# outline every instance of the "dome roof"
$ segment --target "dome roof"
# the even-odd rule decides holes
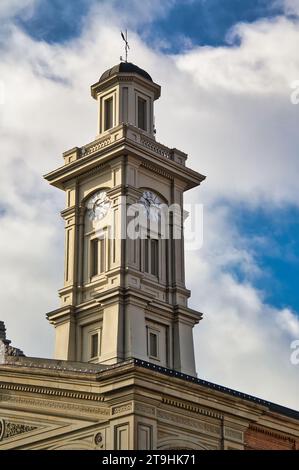
[[[102,74],[99,81],[103,81],[118,73],[137,74],[150,81],[153,82],[153,81],[150,75],[144,70],[135,65],[136,64],[126,62],[122,62],[117,65],[109,69]]]

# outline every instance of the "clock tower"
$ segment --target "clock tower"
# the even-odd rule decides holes
[[[119,450],[177,451],[188,450],[299,450],[299,412],[196,377],[192,331],[203,315],[188,307],[189,292],[185,285],[184,260],[184,220],[187,214],[183,209],[184,192],[199,185],[204,177],[186,166],[187,155],[177,149],[164,146],[156,141],[154,125],[154,103],[160,96],[160,88],[145,71],[132,64],[124,62],[105,72],[91,88],[92,97],[96,100],[99,114],[96,140],[80,148],[76,147],[64,153],[64,165],[45,176],[50,184],[64,191],[66,195],[66,207],[61,214],[65,222],[65,256],[64,285],[59,292],[61,307],[47,315],[55,330],[55,359],[25,357],[19,349],[11,347],[0,320],[0,450]],[[192,216],[191,221],[198,234],[200,228]]]
[[[62,307],[48,314],[49,321],[56,328],[55,359],[112,365],[132,358],[136,358],[190,375],[196,376],[192,331],[203,315],[187,307],[190,293],[185,285],[183,218],[183,202],[184,192],[199,185],[205,178],[186,166],[187,155],[179,150],[166,147],[155,140],[154,103],[160,96],[160,86],[154,82],[148,73],[131,63],[123,62],[104,73],[90,89],[98,107],[97,137],[94,141],[80,148],[76,147],[64,153],[64,166],[44,176],[50,184],[64,191],[66,195],[66,207],[61,214],[65,222],[65,255],[64,286],[59,292]]]

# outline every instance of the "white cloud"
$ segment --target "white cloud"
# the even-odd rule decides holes
[[[260,275],[260,269],[251,245],[232,223],[231,203],[243,203],[246,207],[266,204],[272,208],[290,203],[297,204],[298,144],[298,107],[291,105],[289,83],[299,77],[299,66],[296,48],[299,38],[298,24],[284,19],[239,26],[236,30],[241,39],[241,45],[230,48],[198,48],[180,57],[167,57],[148,49],[136,34],[131,33],[132,60],[149,71],[155,80],[163,85],[161,100],[157,103],[156,114],[159,140],[190,152],[190,165],[209,176],[201,188],[190,193],[188,200],[202,200],[205,205],[205,241],[203,250],[196,254],[187,254],[187,270],[189,286],[193,288],[192,306],[205,312],[205,317],[196,331],[196,346],[200,376],[297,407],[298,369],[289,362],[289,343],[298,333],[298,320],[291,310],[278,310],[264,303],[263,293],[253,288],[249,280]],[[43,182],[41,175],[62,164],[61,152],[76,145],[81,145],[93,139],[96,132],[96,105],[89,96],[89,87],[105,69],[117,62],[122,49],[119,37],[119,20],[115,11],[109,7],[109,15],[94,11],[81,37],[64,45],[49,45],[31,40],[15,26],[11,26],[9,39],[1,50],[0,78],[5,85],[5,105],[0,106],[1,171],[0,176],[0,209],[7,211],[0,217],[1,295],[1,319],[6,320],[9,337],[28,354],[51,355],[53,334],[43,315],[57,306],[56,291],[61,286],[63,266],[63,229],[58,213],[64,206],[64,195]],[[131,17],[132,25],[140,21],[138,12],[142,10],[142,21],[149,21],[152,14],[150,6],[161,8],[160,2],[148,2]],[[239,282],[228,271],[235,266],[242,267],[246,281]]]
[[[252,95],[261,94],[266,96],[278,93],[284,96],[289,90],[290,80],[298,75],[299,59],[297,52],[298,30],[298,22],[292,22],[282,17],[273,20],[260,20],[253,25],[244,23],[236,26],[231,30],[228,36],[228,41],[233,45],[237,40],[241,40],[241,46],[225,47],[205,47],[197,48],[188,54],[181,56],[177,62],[180,69],[189,73],[193,80],[201,89],[219,93],[224,89],[230,93]]]
[[[294,14],[299,15],[299,0],[284,0],[285,12],[288,14]]]
[[[1,0],[0,5],[0,18],[5,19],[13,17],[17,14],[30,15],[32,12],[34,7],[37,3],[40,0]]]

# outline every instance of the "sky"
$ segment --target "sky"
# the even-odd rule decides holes
[[[187,286],[192,290],[190,306],[204,313],[204,318],[196,328],[194,335],[197,367],[199,377],[298,409],[299,366],[291,363],[291,342],[299,338],[299,298],[297,294],[299,271],[299,217],[298,182],[299,106],[291,103],[292,84],[299,79],[299,0],[135,0],[0,0],[0,124],[1,158],[0,187],[0,280],[1,320],[5,321],[10,339],[28,355],[52,358],[54,334],[44,315],[59,306],[57,290],[62,287],[63,265],[63,225],[59,215],[64,206],[64,194],[48,185],[41,176],[62,164],[62,151],[85,144],[95,139],[97,110],[88,90],[104,70],[116,64],[123,51],[119,30],[128,28],[131,47],[129,59],[143,68],[162,86],[162,95],[155,108],[158,141],[188,152],[188,165],[208,177],[201,187],[186,194],[186,202],[204,204],[204,242],[200,251],[186,251]]]

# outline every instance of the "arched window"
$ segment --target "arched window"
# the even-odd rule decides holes
[[[145,190],[140,198],[139,203],[143,206],[145,226],[143,232],[142,241],[143,249],[141,250],[143,254],[143,271],[150,275],[158,278],[159,276],[161,261],[161,242],[160,244],[161,236],[161,216],[162,200],[157,194],[150,190]]]

